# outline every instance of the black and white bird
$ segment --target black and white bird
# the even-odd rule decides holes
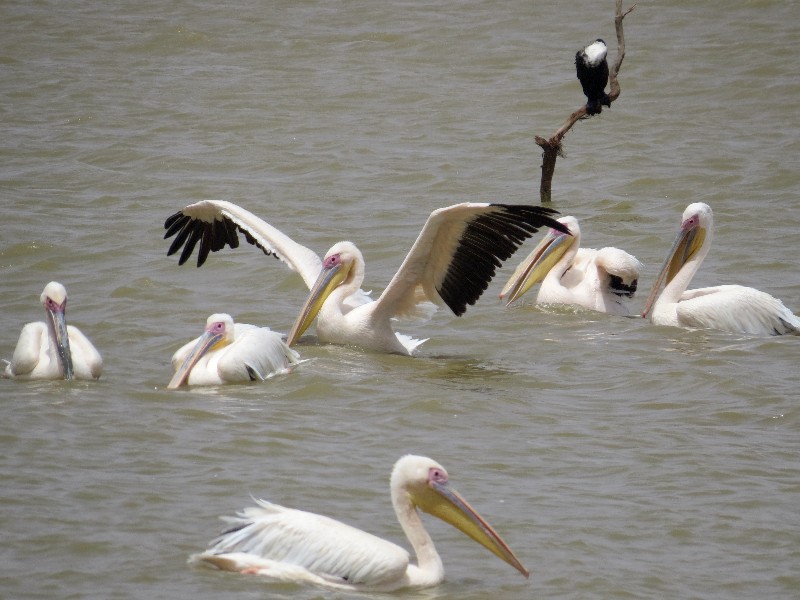
[[[607,47],[603,39],[597,39],[582,50],[577,52],[575,61],[577,76],[581,84],[583,91],[587,98],[586,110],[589,115],[600,114],[602,110],[602,105],[610,107],[610,98],[605,92],[605,88],[608,82],[609,72],[607,61]]]

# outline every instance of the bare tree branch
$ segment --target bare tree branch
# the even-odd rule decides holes
[[[545,203],[550,202],[552,181],[555,170],[556,158],[563,155],[562,140],[568,131],[580,120],[589,118],[585,104],[573,112],[560,128],[548,139],[535,135],[536,144],[542,148],[542,171],[540,187],[540,202]],[[610,87],[609,100],[613,103],[619,96],[621,91],[618,79],[618,74],[625,55],[625,45],[622,21],[636,7],[636,3],[622,13],[622,0],[616,0],[615,19],[615,27],[618,45],[617,57],[609,72],[609,81]]]

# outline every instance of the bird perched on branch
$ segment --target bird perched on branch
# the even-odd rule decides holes
[[[607,47],[603,39],[597,39],[582,50],[577,52],[575,61],[577,76],[581,84],[583,91],[587,98],[586,111],[588,115],[600,114],[602,110],[602,105],[610,107],[610,98],[605,92],[605,88],[608,82],[609,70],[606,59],[607,53]]]

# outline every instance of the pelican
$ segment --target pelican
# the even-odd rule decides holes
[[[800,319],[784,306],[781,301],[766,293],[753,288],[736,285],[724,285],[688,290],[688,286],[710,249],[713,233],[713,212],[706,203],[692,203],[683,212],[680,230],[648,297],[642,316],[647,317],[652,311],[651,320],[655,325],[668,325],[688,328],[713,329],[750,335],[780,335],[787,334],[800,335]],[[664,280],[667,284],[659,296],[659,291]]]
[[[607,54],[607,47],[604,41],[599,38],[576,53],[575,61],[577,77],[581,84],[583,92],[587,97],[586,112],[590,115],[602,113],[602,105],[610,106],[610,99],[604,90],[608,82],[609,70],[606,58]]]
[[[636,292],[641,263],[629,253],[614,247],[606,247],[599,250],[580,247],[581,235],[578,220],[570,215],[557,219],[570,231],[571,237],[551,228],[537,246],[518,267],[501,292],[500,297],[508,296],[507,306],[518,299],[536,283],[542,282],[535,302],[539,304],[559,304],[576,305],[600,312],[626,316],[631,314],[624,300],[633,297]]]
[[[463,314],[468,304],[474,304],[488,286],[497,268],[529,237],[542,226],[566,229],[551,217],[552,209],[532,206],[479,203],[463,203],[436,210],[431,214],[403,263],[380,297],[373,301],[360,288],[364,279],[365,263],[362,254],[354,244],[346,241],[335,244],[323,259],[243,208],[229,202],[206,200],[188,206],[167,219],[165,238],[176,236],[169,249],[168,256],[183,248],[178,264],[186,262],[199,241],[197,264],[201,266],[211,251],[221,250],[226,245],[238,247],[237,230],[243,232],[248,242],[275,256],[299,273],[310,290],[309,296],[288,337],[287,344],[292,345],[317,317],[317,337],[321,342],[354,345],[376,351],[411,355],[423,341],[393,331],[392,320],[399,317],[430,318],[436,306],[447,305],[456,316]]]
[[[11,361],[5,367],[5,376],[35,379],[77,379],[92,380],[100,377],[103,365],[99,352],[79,329],[66,323],[66,314],[67,295],[66,288],[60,283],[53,281],[46,285],[40,297],[46,316],[46,322],[32,322],[25,325],[22,330]]]
[[[299,354],[287,346],[283,341],[280,334],[267,328],[248,324],[235,323],[229,314],[217,313],[208,317],[203,334],[180,348],[171,359],[174,375],[167,387],[171,389],[185,385],[216,385],[225,383],[249,381],[263,381],[277,374],[286,373],[299,362]]]
[[[442,562],[420,518],[419,510],[435,516],[457,528],[515,568],[527,578],[530,574],[492,527],[454,490],[448,486],[448,475],[444,468],[430,458],[408,455],[398,460],[393,469],[390,482],[392,503],[398,520],[416,555],[417,564],[410,563],[409,553],[400,546],[325,516],[284,507],[257,499],[258,507],[246,508],[235,517],[222,517],[233,526],[211,542],[209,550],[189,557],[190,564],[212,566],[223,570],[264,576],[273,580],[315,584],[324,587],[354,591],[386,591],[434,586],[444,580],[444,572]]]

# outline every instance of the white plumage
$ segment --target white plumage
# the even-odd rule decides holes
[[[600,312],[626,316],[630,314],[626,301],[634,296],[637,287],[641,264],[633,255],[614,247],[606,247],[598,250],[580,247],[581,233],[577,218],[568,215],[558,220],[570,230],[571,237],[551,229],[536,247],[520,264],[501,292],[500,298],[508,296],[507,305],[518,299],[537,283],[541,283],[536,299],[536,304],[558,304],[579,306]]]
[[[46,322],[32,322],[25,325],[22,330],[11,361],[6,366],[4,376],[35,379],[74,379],[92,380],[100,377],[103,367],[101,355],[90,341],[78,328],[66,323],[66,313],[67,295],[66,288],[58,282],[49,282],[39,298],[46,314]]]
[[[607,45],[601,40],[597,40],[589,45],[584,49],[588,63],[592,66],[598,66],[602,61],[606,59],[607,53]]]
[[[174,375],[168,387],[173,388],[187,383],[191,385],[216,385],[235,382],[262,381],[278,374],[286,373],[299,362],[299,355],[284,342],[280,334],[267,328],[248,324],[235,323],[229,314],[219,313],[208,317],[204,333],[177,350],[171,359]]]
[[[528,577],[528,572],[489,524],[454,490],[448,487],[448,476],[443,467],[429,458],[409,455],[399,459],[393,470],[391,480],[392,501],[399,521],[416,554],[417,564],[412,564],[408,551],[395,544],[325,516],[283,507],[258,499],[257,506],[244,509],[235,517],[224,518],[231,526],[204,552],[190,557],[190,564],[203,564],[225,570],[258,575],[277,581],[289,581],[356,591],[387,591],[408,587],[424,587],[437,584],[444,579],[443,565],[431,539],[423,527],[418,509],[429,512],[458,528]]]
[[[409,553],[402,547],[356,528],[322,515],[284,507],[261,500],[256,500],[257,506],[243,509],[237,517],[224,518],[233,528],[221,537],[205,554],[193,557],[193,562],[203,562],[228,570],[266,569],[263,574],[273,579],[314,583],[344,584],[353,586],[399,580],[403,577],[410,563]]]
[[[692,203],[683,212],[680,230],[648,297],[642,316],[647,317],[649,313],[654,324],[693,328],[715,329],[749,335],[780,335],[787,334],[800,335],[800,319],[784,306],[781,301],[766,293],[756,289],[739,285],[723,285],[690,290],[686,290],[710,249],[713,233],[713,212],[706,203]],[[666,280],[666,285],[659,296],[660,287]]]
[[[238,246],[238,231],[243,233],[247,241],[274,255],[300,274],[311,293],[289,336],[290,346],[317,318],[317,337],[322,342],[357,345],[374,351],[410,354],[423,342],[396,333],[393,328],[394,318],[431,316],[434,306],[448,306],[456,316],[463,314],[469,304],[474,304],[487,287],[498,266],[541,226],[563,227],[550,216],[554,211],[542,207],[480,203],[464,203],[436,210],[430,216],[401,266],[384,291],[374,302],[360,289],[363,282],[365,265],[361,252],[350,242],[341,242],[333,246],[323,259],[243,208],[228,202],[207,200],[188,206],[166,220],[166,237],[176,236],[167,254],[182,250],[180,264],[188,260],[198,243],[198,266],[202,265],[210,252]]]

